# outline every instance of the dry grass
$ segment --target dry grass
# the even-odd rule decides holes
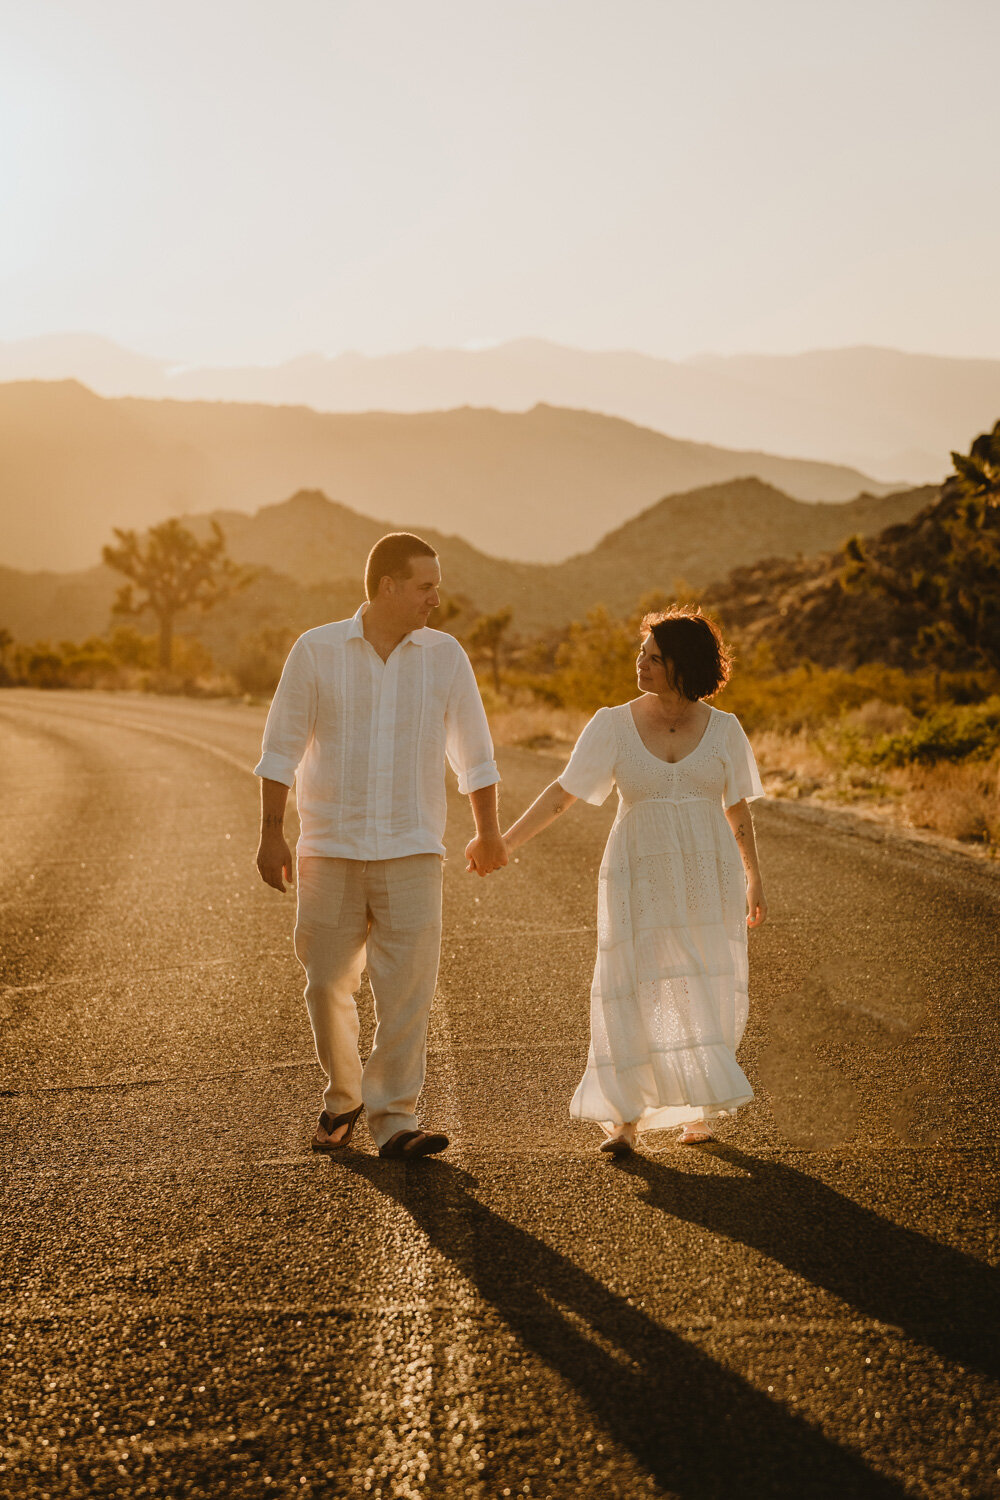
[[[1000,757],[994,757],[991,761],[942,764],[930,767],[906,767],[890,771],[886,777],[898,797],[899,815],[906,826],[931,829],[955,840],[980,843],[1000,854]]]
[[[844,730],[853,731],[868,739],[881,735],[900,734],[914,724],[914,715],[903,705],[884,701],[880,699],[872,699],[858,707],[845,712],[838,721],[838,727]]]
[[[819,749],[810,733],[804,730],[794,733],[785,733],[778,731],[763,731],[753,735],[753,743],[766,790],[773,795],[794,798],[814,795],[829,784],[831,768],[829,758]]]
[[[544,750],[564,749],[572,746],[590,716],[585,712],[532,702],[493,708],[488,716],[495,744],[502,747],[511,746]]]
[[[872,767],[844,760],[837,755],[837,741],[802,732],[791,734],[769,731],[753,736],[765,786],[770,795],[795,799],[806,797],[831,804],[853,805],[903,827],[929,830],[947,838],[981,845],[995,856],[1000,855],[1000,755],[986,761],[943,762],[932,766],[911,765],[892,769]],[[867,714],[869,730],[891,732],[897,727],[886,714],[874,709]]]

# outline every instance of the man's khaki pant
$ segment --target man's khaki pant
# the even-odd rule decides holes
[[[377,861],[308,856],[298,860],[298,893],[295,952],[306,973],[305,995],[319,1061],[328,1079],[323,1106],[334,1117],[364,1102],[371,1135],[380,1147],[397,1131],[417,1128],[415,1107],[425,1076],[427,1023],[437,977],[440,952],[443,862],[439,855],[430,853]],[[376,1029],[371,1054],[363,1068],[358,1053],[359,1023],[355,998],[366,963],[375,1003]]]

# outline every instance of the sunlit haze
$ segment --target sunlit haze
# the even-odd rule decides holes
[[[0,23],[0,189],[5,230],[0,243],[0,340],[83,329],[176,361],[278,361],[309,350],[381,353],[422,345],[460,347],[531,335],[589,348],[631,348],[669,357],[875,344],[942,354],[1000,357],[997,57],[1000,53],[1000,8],[991,0],[845,0],[833,7],[788,0],[614,0],[353,0],[216,0],[149,6],[118,0],[39,0],[4,6]]]

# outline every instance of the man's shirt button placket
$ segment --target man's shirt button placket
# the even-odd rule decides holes
[[[375,829],[376,859],[385,858],[382,829],[387,833],[392,826],[393,784],[393,767],[395,743],[395,722],[400,655],[402,648],[397,647],[384,665],[378,690],[378,713],[372,718],[376,739],[374,750],[376,761]]]

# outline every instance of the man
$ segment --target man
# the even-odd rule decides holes
[[[440,569],[434,548],[415,535],[394,532],[378,541],[367,559],[364,603],[353,618],[318,627],[300,637],[289,654],[268,715],[257,774],[261,779],[261,834],[257,865],[264,882],[283,892],[293,864],[282,828],[288,789],[296,779],[300,825],[295,951],[306,973],[305,995],[320,1063],[328,1081],[312,1149],[329,1152],[347,1147],[362,1107],[381,1155],[409,1159],[445,1150],[448,1138],[419,1128],[414,1112],[425,1074],[427,1024],[439,963],[446,756],[471,802],[477,831],[466,850],[469,870],[485,876],[508,862],[497,820],[497,772],[487,720],[469,659],[454,637],[425,627],[439,602]],[[355,997],[366,962],[375,1002],[377,1026],[371,1055],[363,1068],[358,1053],[359,1026]]]

